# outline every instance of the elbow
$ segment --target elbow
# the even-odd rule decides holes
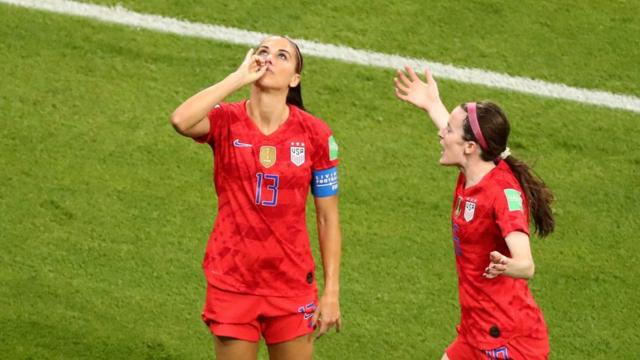
[[[533,278],[535,273],[535,264],[531,261],[526,268],[525,271],[524,275],[525,279],[529,280]]]
[[[184,135],[187,130],[184,125],[184,119],[176,112],[175,112],[171,114],[170,118],[170,122],[174,129],[174,130],[180,134]]]

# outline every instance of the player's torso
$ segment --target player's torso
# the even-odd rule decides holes
[[[455,192],[452,211],[452,233],[459,284],[459,297],[462,313],[461,323],[466,334],[473,342],[479,341],[488,344],[498,344],[506,337],[518,334],[525,328],[534,327],[536,335],[544,332],[544,324],[538,308],[530,294],[525,280],[502,276],[492,279],[483,278],[484,269],[489,265],[489,253],[495,250],[507,256],[511,256],[500,229],[496,222],[495,205],[497,197],[502,195],[505,182],[511,187],[518,187],[517,181],[504,173],[496,172],[479,186],[472,187],[465,189],[464,178],[460,176]]]
[[[227,196],[233,196],[235,201],[253,205],[268,213],[274,210],[293,206],[297,208],[304,207],[311,178],[311,166],[310,155],[313,150],[310,131],[299,116],[292,116],[280,128],[270,135],[264,135],[248,118],[238,117],[229,119],[229,124],[221,132],[214,148],[215,163],[214,167],[216,190],[221,201],[225,201]]]
[[[495,222],[493,210],[494,193],[485,189],[475,189],[465,190],[463,185],[456,188],[452,213],[452,235],[456,259],[463,271],[470,271],[481,274],[488,260],[488,254],[493,250],[504,251],[504,242],[500,238],[500,231]]]
[[[214,155],[214,178],[218,201],[218,211],[203,265],[209,281],[219,287],[234,291],[265,295],[291,296],[315,290],[314,264],[311,254],[307,229],[305,211],[312,175],[312,155],[314,151],[314,129],[297,110],[274,132],[268,135],[261,133],[239,104],[226,105],[224,123],[220,123],[213,143]]]

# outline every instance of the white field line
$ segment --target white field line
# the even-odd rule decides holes
[[[352,63],[383,68],[397,69],[407,65],[417,69],[422,69],[428,65],[431,69],[435,77],[461,82],[486,86],[546,97],[573,101],[640,113],[640,98],[632,95],[616,94],[610,92],[573,87],[558,83],[549,83],[544,81],[470,68],[461,67],[420,59],[356,49],[343,46],[319,43],[302,39],[295,39],[304,54]],[[65,0],[0,0],[0,2],[18,6],[83,17],[97,19],[105,22],[114,23],[184,36],[198,37],[247,46],[254,46],[269,34],[208,24],[196,23],[154,15],[137,13],[118,6],[109,7]]]

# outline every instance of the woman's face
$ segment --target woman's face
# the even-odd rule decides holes
[[[465,155],[470,154],[473,149],[472,147],[472,143],[463,139],[463,122],[467,115],[467,113],[460,107],[456,107],[451,113],[446,127],[439,132],[440,142],[442,148],[441,157],[439,161],[440,164],[446,166],[463,166],[466,161]]]
[[[276,89],[294,87],[300,82],[300,75],[296,71],[298,60],[298,55],[294,47],[288,39],[281,37],[270,37],[263,41],[256,50],[256,55],[262,59],[267,67],[265,75],[258,80],[257,85],[263,87]]]

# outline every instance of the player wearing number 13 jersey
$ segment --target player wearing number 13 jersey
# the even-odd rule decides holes
[[[214,154],[214,179],[218,200],[218,213],[203,263],[206,277],[213,286],[230,291],[270,296],[297,296],[307,294],[315,289],[314,263],[311,254],[305,216],[306,199],[312,183],[314,196],[321,197],[335,194],[338,185],[336,168],[338,164],[337,149],[330,130],[326,124],[295,106],[289,104],[289,117],[277,131],[267,136],[260,132],[247,114],[247,101],[218,105],[208,114],[211,132],[198,140],[210,143]]]
[[[322,121],[304,111],[300,85],[303,60],[299,48],[289,38],[274,36],[263,40],[255,51],[251,49],[237,70],[218,83],[192,96],[175,110],[171,118],[173,126],[181,134],[210,145],[214,156],[213,176],[218,200],[218,212],[206,249],[203,266],[208,285],[202,318],[213,334],[217,359],[257,359],[259,338],[264,337],[271,359],[311,359],[314,338],[321,336],[334,326],[339,331],[341,323],[339,300],[339,269],[341,249],[338,209],[338,149],[329,127]],[[314,199],[324,278],[324,288],[321,298],[317,296],[315,267],[310,248],[305,216],[306,202],[310,189]],[[246,85],[251,86],[250,99],[238,102],[222,102],[225,98]]]

